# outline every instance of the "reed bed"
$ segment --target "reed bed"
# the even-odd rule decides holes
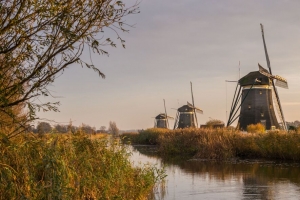
[[[13,138],[9,140],[5,135],[0,135],[0,199],[79,199],[147,199],[153,190],[155,184],[161,180],[162,172],[151,166],[137,167],[133,167],[128,158],[129,154],[125,147],[113,143],[108,143],[106,139],[91,139],[84,133],[58,135],[52,134],[45,135],[26,134]]]
[[[232,129],[196,129],[190,128],[173,130],[152,128],[138,134],[125,136],[133,141],[133,143],[148,144],[151,139],[153,144],[157,144],[159,153],[166,156],[181,155],[197,158],[206,159],[214,159],[221,160],[237,158],[257,158],[274,159],[300,161],[300,133],[293,131],[289,132],[279,131],[273,131],[258,133],[248,133],[242,132]]]

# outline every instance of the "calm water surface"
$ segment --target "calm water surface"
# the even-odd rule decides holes
[[[174,158],[168,160],[159,158],[156,154],[155,147],[147,146],[135,146],[131,149],[133,153],[131,157],[132,161],[136,165],[150,164],[155,165],[159,168],[164,166],[167,174],[165,187],[158,187],[155,199],[172,200],[215,200],[227,199],[234,200],[251,200],[258,199],[271,200],[275,199],[292,200],[300,200],[300,163],[283,163],[271,161],[245,160],[234,162],[222,162],[199,160],[190,160]]]

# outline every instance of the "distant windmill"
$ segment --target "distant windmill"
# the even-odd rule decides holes
[[[168,119],[174,119],[174,118],[167,115],[165,103],[165,98],[164,100],[164,105],[165,113],[162,113],[156,116],[155,119],[154,127],[157,128],[169,128],[169,124]]]
[[[265,41],[263,27],[261,23],[261,28],[264,47],[267,63],[269,71],[258,64],[259,68],[259,71],[250,72],[250,73],[240,79],[239,80],[235,92],[228,121],[226,126],[230,126],[238,117],[238,128],[245,131],[248,125],[253,124],[262,123],[268,131],[269,130],[275,128],[280,128],[287,130],[287,129],[280,101],[276,86],[286,88],[288,88],[287,80],[277,75],[272,75],[269,57],[267,51]],[[277,113],[282,125],[281,128],[278,121],[275,112],[275,108],[277,109]],[[239,110],[241,114],[237,115]],[[276,83],[273,81],[276,80]]]
[[[192,86],[192,82],[190,82],[191,87],[192,103],[187,102],[187,105],[185,105],[177,109],[177,113],[174,125],[174,129],[179,128],[186,128],[190,127],[197,128],[198,126],[197,116],[196,113],[204,114],[203,113],[203,111],[201,109],[194,106],[194,100]]]

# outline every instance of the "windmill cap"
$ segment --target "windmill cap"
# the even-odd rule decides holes
[[[163,113],[162,113],[158,115],[154,118],[157,119],[166,119],[166,115]]]
[[[178,109],[179,112],[194,112],[194,108],[188,105],[185,105],[179,108]]]
[[[239,79],[238,83],[242,86],[246,86],[254,84],[255,85],[270,85],[270,82],[268,77],[262,74],[258,71],[254,71],[249,73],[248,74],[240,79]],[[256,81],[257,80],[259,81]]]
[[[156,119],[159,120],[157,119],[161,119],[165,120],[166,118],[166,116],[165,113],[162,113],[158,115],[154,118]],[[175,119],[173,117],[169,116],[167,116],[168,119]]]

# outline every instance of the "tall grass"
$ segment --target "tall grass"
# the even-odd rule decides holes
[[[109,144],[104,139],[91,139],[84,134],[79,133],[74,135],[56,135],[52,134],[40,136],[32,134],[21,135],[10,140],[4,135],[0,135],[0,199],[107,199],[146,199],[151,192],[156,183],[160,180],[162,173],[154,167],[149,167],[133,168],[128,158],[129,155],[124,147],[113,143]]]
[[[267,133],[260,132],[256,133],[243,133],[239,131],[231,129],[196,129],[188,128],[186,129],[169,130],[167,129],[149,129],[141,133],[129,136],[126,138],[132,138],[133,141],[143,141],[140,143],[147,143],[146,135],[151,139],[155,138],[155,144],[157,144],[160,154],[169,156],[178,155],[187,155],[194,158],[213,159],[219,159],[217,160],[236,158],[236,157],[245,158],[260,158],[275,159],[300,161],[300,133],[294,132],[274,131],[270,131]]]
[[[160,128],[151,128],[138,132],[140,133],[123,133],[121,136],[122,140],[125,141],[135,144],[153,145],[157,145],[158,143],[158,138],[159,136],[164,134],[168,129]]]

